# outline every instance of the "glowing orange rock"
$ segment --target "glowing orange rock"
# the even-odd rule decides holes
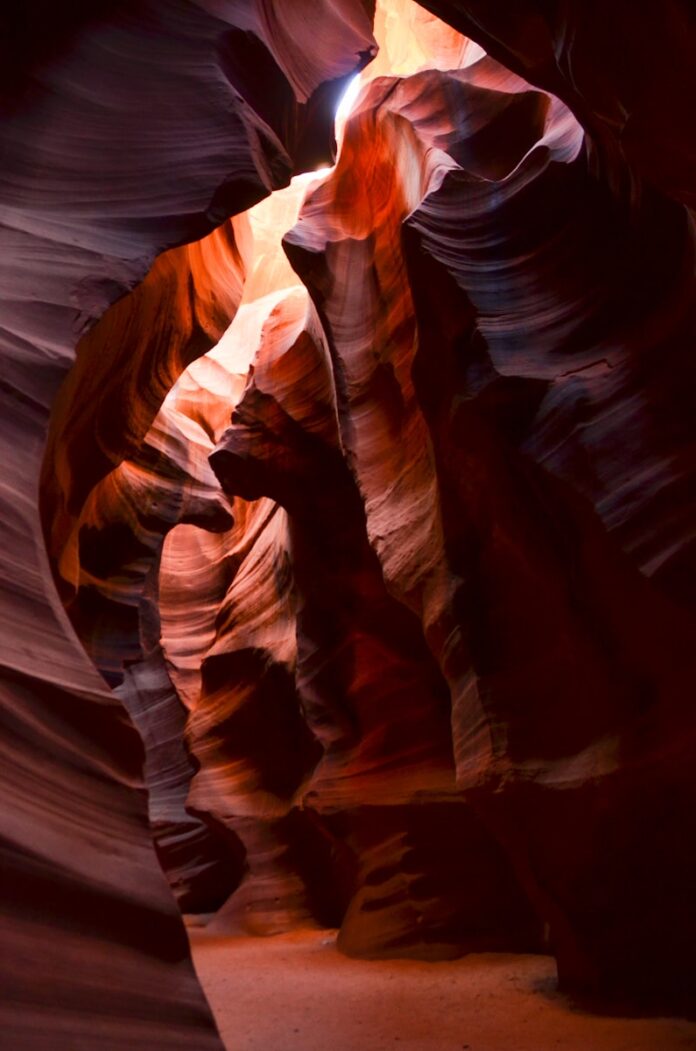
[[[145,745],[151,831],[173,888],[190,908],[218,908],[212,929],[269,933],[301,924],[341,925],[339,943],[347,954],[442,957],[477,948],[540,948],[546,930],[566,986],[598,992],[691,997],[693,853],[684,836],[693,808],[693,598],[692,427],[693,227],[678,200],[692,201],[692,157],[682,143],[686,73],[678,0],[653,19],[675,62],[663,78],[648,75],[645,15],[598,13],[594,4],[428,2],[472,36],[470,40],[405,0],[383,0],[374,20],[381,51],[338,114],[338,163],[303,177],[196,242],[160,254],[145,278],[82,339],[77,363],[54,406],[42,487],[48,552],[73,628],[136,722]],[[8,526],[3,581],[16,561],[27,568],[22,584],[3,591],[12,696],[28,727],[7,756],[29,815],[36,781],[47,856],[31,857],[22,820],[10,829],[29,889],[59,887],[57,911],[88,891],[102,926],[84,954],[83,969],[113,950],[114,932],[160,918],[154,949],[135,930],[118,971],[100,971],[98,1010],[110,1016],[134,973],[173,984],[135,1001],[143,1017],[166,1008],[156,1041],[216,1040],[189,970],[163,962],[184,954],[182,933],[154,868],[141,804],[134,796],[136,738],[89,669],[46,577],[33,490],[40,441],[26,442],[25,420],[39,436],[74,334],[141,278],[155,250],[200,235],[300,169],[327,161],[327,114],[372,45],[364,4],[237,4],[234,26],[201,8],[196,24],[162,26],[171,63],[174,95],[145,56],[156,127],[141,140],[142,87],[132,96],[118,55],[143,58],[141,35],[119,21],[113,38],[93,26],[84,38],[95,46],[48,70],[37,103],[47,157],[26,157],[35,118],[17,114],[9,160],[36,177],[5,181],[13,265],[3,331],[9,365],[8,442],[18,461],[8,491],[24,525]],[[108,80],[123,81],[94,138],[109,161],[109,179],[73,180],[71,164],[102,171],[97,148],[82,154],[84,107]],[[119,874],[105,871],[106,838],[70,853],[69,801],[77,797],[79,825],[119,844]],[[25,959],[44,929],[16,934]],[[597,63],[596,49],[614,56],[620,41],[626,61]],[[310,18],[317,46],[297,46]],[[46,740],[60,752],[45,775]],[[23,973],[10,994],[24,1004]]]
[[[3,125],[0,240],[2,316],[0,571],[0,705],[6,729],[1,774],[3,789],[3,1037],[8,1046],[56,1051],[80,1046],[221,1049],[219,1037],[191,966],[185,932],[154,854],[141,782],[142,742],[81,647],[58,598],[45,547],[39,509],[39,475],[52,405],[54,436],[44,472],[44,515],[50,559],[60,558],[92,489],[125,457],[135,455],[175,374],[219,336],[209,332],[235,301],[235,271],[219,272],[219,256],[232,247],[224,230],[209,243],[224,293],[212,303],[204,249],[178,252],[155,263],[149,280],[128,296],[162,250],[202,236],[291,177],[308,125],[311,151],[330,159],[331,124],[321,98],[334,92],[373,47],[368,15],[361,2],[312,3],[312,53],[297,35],[297,3],[256,4],[102,4],[8,11],[3,28]],[[59,396],[79,337],[122,296],[114,314],[102,321],[100,340],[85,339],[77,371]],[[279,89],[260,113],[253,105],[254,80],[261,67]],[[64,593],[73,598],[81,570],[66,552]],[[240,42],[263,59],[253,76],[238,60]]]

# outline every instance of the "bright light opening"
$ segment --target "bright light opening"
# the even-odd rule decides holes
[[[356,101],[360,91],[361,83],[361,74],[359,73],[352,77],[339,101],[336,111],[336,120],[338,125],[344,123],[351,111]]]

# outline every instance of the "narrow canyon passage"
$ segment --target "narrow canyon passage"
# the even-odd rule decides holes
[[[115,1],[59,18],[30,6],[12,22],[0,187],[0,678],[3,762],[0,1046],[12,1051],[386,1051],[673,1051],[696,1048],[696,712],[692,701],[696,662],[696,358],[696,165],[690,141],[696,29],[685,0],[671,0],[651,15],[622,0],[611,10],[588,0],[233,0]]]

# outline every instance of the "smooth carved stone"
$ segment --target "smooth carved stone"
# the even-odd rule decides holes
[[[182,522],[220,533],[233,525],[232,513],[212,474],[206,458],[213,447],[205,432],[193,421],[166,404],[133,460],[125,461],[93,489],[64,548],[58,567],[64,581],[73,580],[75,594],[66,604],[70,617],[96,667],[117,691],[146,745],[145,779],[148,786],[148,811],[156,850],[182,910],[211,913],[223,903],[242,878],[244,851],[237,837],[207,816],[205,821],[186,811],[188,793],[194,767],[184,744],[186,714],[169,677],[160,646],[159,598],[157,580],[162,546],[167,533]]]
[[[303,720],[294,680],[296,652],[292,573],[287,548],[286,514],[268,499],[248,502],[235,498],[235,527],[226,534],[219,552],[219,574],[210,562],[206,570],[192,532],[173,533],[162,566],[169,588],[162,601],[165,649],[174,665],[174,678],[185,690],[190,712],[186,739],[199,767],[190,787],[189,806],[202,814],[209,814],[237,834],[245,845],[247,871],[241,887],[216,919],[216,928],[272,932],[290,927],[313,914],[305,881],[296,874],[297,858],[303,854],[293,842],[307,821],[290,816],[295,794],[322,752]],[[242,307],[223,345],[206,360],[217,372],[200,363],[176,393],[177,403],[216,431],[241,393],[229,368],[253,334],[268,349],[277,342],[303,340],[308,301],[305,291],[296,289],[277,295],[265,296]],[[186,645],[192,656],[182,651],[170,602],[180,590],[182,569],[189,574],[193,565],[200,569],[198,598],[208,606],[212,583],[218,597],[202,621],[200,634]]]
[[[448,698],[412,615],[386,593],[378,560],[367,541],[360,493],[337,447],[302,429],[273,399],[251,387],[237,407],[232,426],[210,459],[227,492],[251,498],[264,494],[278,500],[287,510],[294,586],[297,594],[298,688],[306,720],[325,750],[320,768],[315,771],[306,794],[314,806],[341,807],[346,799],[397,800],[428,791],[445,793],[453,787]],[[422,725],[429,725],[429,737],[423,738]]]
[[[423,6],[481,45],[492,57],[530,82],[562,98],[588,132],[588,149],[593,169],[611,186],[641,194],[635,183],[644,180],[692,208],[695,200],[696,161],[691,132],[694,92],[693,66],[694,12],[688,0],[668,0],[658,12],[625,0],[612,3],[610,12],[597,0],[522,0],[511,7],[505,0],[423,0]]]
[[[501,848],[467,804],[461,801],[442,804],[423,802],[413,806],[369,806],[344,810],[328,820],[329,828],[353,849],[358,862],[355,885],[338,937],[338,947],[349,956],[368,958],[402,957],[435,960],[454,958],[468,952],[510,951],[535,952],[542,946],[540,923],[526,899]]]
[[[412,615],[385,593],[379,565],[365,539],[363,505],[336,446],[336,399],[323,334],[304,292],[294,288],[254,300],[266,288],[254,276],[249,297],[219,348],[191,367],[169,400],[210,433],[218,433],[224,405],[236,404],[233,426],[212,461],[227,476],[233,436],[243,441],[248,429],[253,448],[270,440],[275,457],[235,457],[229,483],[238,522],[220,546],[201,545],[188,526],[170,534],[162,568],[167,591],[161,596],[166,645],[191,710],[187,738],[200,766],[192,784],[189,806],[234,830],[245,845],[247,871],[241,885],[211,923],[211,930],[271,933],[311,922],[340,923],[371,870],[343,837],[330,832],[328,814],[362,803],[388,802],[381,823],[388,842],[397,838],[403,799],[446,798],[454,793],[447,697]],[[454,929],[437,941],[433,919],[394,939],[378,919],[372,938],[384,954],[451,955],[477,943]],[[201,630],[183,652],[170,605],[196,565],[197,609],[217,594],[205,634]],[[422,700],[431,692],[441,727],[440,755],[431,760],[418,753],[432,748],[421,727],[434,722]],[[288,274],[276,265],[264,218],[258,248],[265,269],[285,284]],[[526,946],[538,945],[538,936],[518,892],[512,906]],[[245,392],[240,391],[230,369],[242,366],[250,338],[259,341]],[[361,908],[350,906],[342,928],[342,944],[360,944]],[[503,857],[494,853],[491,875],[498,865],[498,910],[515,882]],[[481,844],[462,821],[463,852],[473,859]],[[422,878],[443,879],[441,861],[430,867],[421,855]],[[327,665],[319,677],[312,669],[313,652]],[[283,512],[263,495],[268,494],[286,504]],[[194,675],[194,663],[204,657],[201,676]],[[373,682],[378,662],[382,687]],[[283,547],[267,546],[274,534]],[[512,933],[501,944],[519,944]],[[412,731],[404,720],[411,707]],[[205,551],[215,564],[204,567]],[[281,557],[288,570],[280,575]]]
[[[21,89],[10,109],[3,179],[5,423],[8,481],[0,560],[7,797],[13,803],[4,831],[13,898],[5,924],[12,955],[6,1029],[13,1047],[58,1048],[99,1039],[108,1049],[136,1045],[220,1047],[151,843],[183,908],[216,911],[212,932],[269,934],[309,925],[340,926],[339,945],[350,956],[440,959],[470,951],[553,949],[564,988],[692,1008],[694,751],[693,444],[694,231],[682,202],[693,203],[694,159],[685,133],[691,113],[690,17],[682,0],[647,15],[623,1],[609,13],[592,4],[427,0],[451,27],[404,0],[383,0],[374,14],[381,55],[363,74],[355,108],[338,116],[339,161],[234,217],[298,171],[331,158],[333,108],[347,77],[374,52],[367,3],[201,2],[78,9],[65,23],[50,62],[40,38],[11,64]],[[50,404],[54,404],[42,479],[43,547],[35,489]],[[55,397],[79,334],[78,361]],[[86,663],[75,631],[116,698]],[[143,743],[149,814],[139,789]]]
[[[334,928],[340,926],[354,887],[356,860],[343,837],[333,836],[325,823],[312,810],[293,808],[280,818],[234,817],[229,820],[246,846],[248,870],[240,887],[218,911],[206,927],[212,934],[238,934],[266,936],[293,930],[321,927]]]
[[[475,720],[468,714],[456,742],[461,783],[473,783],[467,796],[506,845],[529,896],[548,921],[563,986],[606,994],[660,996],[684,1009],[694,995],[686,961],[691,933],[676,917],[693,874],[693,861],[680,836],[665,832],[664,801],[671,797],[678,812],[693,804],[693,787],[686,769],[694,741],[692,716],[683,708],[694,666],[688,618],[628,563],[582,497],[513,452],[533,420],[523,388],[509,390],[503,402],[500,378],[467,395],[453,414],[431,383],[433,356],[448,346],[448,335],[432,325],[434,303],[444,306],[446,279],[439,268],[430,273],[417,237],[409,254],[421,293],[417,298],[423,355],[416,374],[426,395],[442,488],[448,495],[445,518],[454,528],[448,539],[452,567],[461,579],[476,582],[476,596],[460,600],[469,647],[489,725],[496,729],[494,773],[479,786],[470,780],[478,764],[478,741],[464,729]],[[464,461],[457,447],[477,451],[484,475],[471,520],[456,492]],[[505,460],[496,467],[488,457],[500,439],[500,405],[518,404],[518,427],[506,438]],[[495,534],[474,524],[479,514],[491,515],[480,502],[496,476]],[[660,885],[671,887],[668,896],[656,898],[653,853],[645,850],[645,828],[660,845]],[[451,360],[461,353],[473,334],[454,330],[449,339]],[[476,569],[459,561],[472,542],[461,528],[475,529]],[[556,521],[554,529],[534,556],[533,534]],[[502,480],[507,472],[515,495],[505,509]],[[505,622],[518,590],[520,605],[515,621]],[[452,289],[450,303],[466,309],[461,297]],[[472,365],[478,358],[475,339],[468,350]],[[466,372],[460,371],[460,390],[467,391]],[[530,510],[536,520],[518,531]],[[660,971],[652,967],[654,953],[663,960]],[[457,391],[456,373],[450,373],[450,390]],[[555,826],[573,831],[557,839]],[[514,416],[508,411],[503,419],[507,431]],[[494,556],[490,543],[503,545]],[[465,461],[471,475],[472,451]],[[522,584],[531,572],[533,586]]]
[[[443,801],[456,796],[451,759],[450,715],[447,693],[412,614],[386,592],[379,563],[366,538],[363,503],[337,443],[336,417],[327,359],[304,333],[281,354],[276,336],[286,331],[279,312],[254,360],[253,375],[211,460],[227,492],[251,501],[266,495],[279,502],[287,513],[290,564],[296,608],[297,655],[296,684],[304,718],[324,750],[321,759],[296,793],[305,814],[315,812],[343,849],[342,866],[328,869],[332,883],[350,887],[339,943],[348,952],[368,956],[411,955],[439,958],[469,950],[475,945],[538,946],[538,929],[502,853],[485,835],[466,806],[450,807]],[[470,914],[451,901],[445,858],[399,846],[404,828],[417,827],[422,807],[425,821],[442,832],[453,813],[452,833],[457,835],[476,887],[488,883],[489,909],[474,892]],[[290,922],[288,892],[251,862],[252,878],[214,920],[213,930],[227,930],[241,909],[246,927],[253,921],[257,930],[272,930]],[[414,890],[415,913],[409,905],[392,909],[390,892],[365,904],[368,885],[381,882],[377,871],[390,864],[398,881]],[[379,829],[383,854],[360,838],[362,821]],[[257,741],[242,742],[238,731],[225,734],[246,757],[259,749]],[[224,680],[229,692],[240,674],[232,665]],[[202,806],[206,795],[198,774],[197,798]],[[364,808],[364,818],[346,818],[358,805]],[[263,782],[263,767],[258,757],[255,776]],[[503,913],[511,919],[509,928],[499,922]],[[204,708],[216,699],[202,694]],[[489,864],[487,877],[476,866]]]
[[[148,816],[158,858],[182,912],[208,914],[218,910],[241,881],[245,866],[245,853],[242,843],[232,830],[218,822],[210,814],[196,815],[188,806],[189,787],[193,774],[193,764],[184,742],[186,713],[171,683],[161,651],[157,649],[127,666],[121,685],[114,691],[122,700],[143,740],[146,756],[144,775],[148,788]]]
[[[240,270],[226,270],[224,299],[211,301],[205,261],[194,247],[152,263],[161,250],[200,237],[290,178],[298,136],[312,122],[311,147],[330,157],[332,133],[322,86],[352,73],[373,45],[368,14],[359,1],[312,3],[312,54],[307,53],[299,28],[308,15],[294,3],[153,3],[80,5],[64,11],[58,33],[53,12],[32,3],[9,15],[3,36],[12,46],[11,98],[5,98],[0,187],[0,332],[3,483],[0,489],[0,709],[5,728],[1,774],[3,799],[2,1028],[8,1047],[60,1051],[78,1046],[220,1049],[219,1037],[191,964],[185,931],[153,849],[142,782],[143,747],[119,700],[108,692],[80,644],[56,593],[40,521],[39,482],[51,408],[54,437],[46,460],[43,510],[50,558],[58,561],[92,488],[140,443],[177,371],[219,337],[219,316],[235,306]],[[241,96],[254,85],[226,76],[225,33],[254,32],[290,85],[275,113],[259,113]],[[75,345],[115,300],[131,291],[152,266],[151,277],[135,293],[142,315],[122,299],[112,319],[103,319],[106,349],[86,336],[77,370],[58,394],[75,358]],[[235,257],[229,227],[213,237],[212,254]],[[73,575],[63,589],[70,598],[77,582]]]
[[[503,846],[550,933],[564,986],[598,992],[663,996],[684,1007],[694,996],[687,960],[693,928],[677,918],[694,875],[694,859],[679,836],[655,830],[667,898],[655,898],[656,871],[633,815],[662,813],[667,796],[693,805],[693,785],[685,770],[694,745],[693,717],[684,706],[693,672],[693,608],[678,580],[690,579],[691,548],[680,503],[692,475],[691,441],[680,393],[690,367],[678,348],[693,335],[692,237],[681,209],[651,193],[631,215],[588,175],[575,122],[558,102],[540,97],[515,117],[523,123],[504,166],[495,172],[497,141],[438,103],[448,81],[494,123],[505,113],[500,91],[528,92],[528,87],[484,60],[417,94],[410,83],[374,84],[362,95],[344,133],[344,149],[335,172],[310,197],[284,244],[320,311],[335,366],[342,443],[366,504],[367,529],[391,589],[420,614],[429,643],[451,688],[458,784]],[[647,274],[652,286],[639,330],[630,293]],[[673,496],[660,502],[651,486],[639,493],[637,480],[655,472]],[[596,854],[595,836],[607,842],[620,836],[623,860]],[[556,843],[550,814],[577,837],[569,867],[567,840]],[[651,269],[667,242],[675,265],[668,277]],[[654,381],[666,345],[676,378]],[[575,372],[590,378],[579,424]],[[681,564],[680,574],[659,574],[662,559]],[[584,798],[589,811],[583,823],[574,819]],[[635,437],[628,446],[621,440],[624,423]],[[671,444],[669,469],[658,450]]]

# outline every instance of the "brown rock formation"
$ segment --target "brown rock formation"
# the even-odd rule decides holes
[[[71,1048],[81,1044],[220,1047],[153,847],[182,908],[215,913],[212,930],[268,933],[311,924],[340,927],[339,945],[348,955],[441,958],[476,949],[552,949],[565,988],[693,1005],[694,721],[689,701],[694,672],[694,304],[693,155],[688,140],[691,14],[676,0],[651,15],[623,4],[608,14],[593,4],[427,0],[449,26],[404,0],[378,3],[374,24],[382,52],[364,72],[354,111],[339,116],[336,166],[289,181],[292,174],[331,160],[333,112],[340,88],[374,51],[367,8],[360,0],[208,2],[78,7],[53,48],[34,40],[7,110],[2,199],[3,506],[0,564],[7,864],[5,1027],[14,1048]]]
[[[10,41],[13,95],[4,101],[1,250],[2,460],[0,592],[3,741],[3,1036],[16,1049],[137,1046],[219,1048],[219,1040],[191,967],[185,933],[153,852],[140,778],[142,746],[119,700],[106,690],[62,610],[48,566],[38,509],[38,482],[51,406],[72,363],[79,336],[140,280],[161,248],[196,238],[287,180],[303,154],[298,143],[323,107],[312,104],[315,94],[353,71],[371,45],[369,21],[361,3],[336,0],[313,6],[314,47],[307,56],[296,32],[297,4],[114,3],[71,8],[54,37],[55,15],[43,4],[16,5],[3,38]],[[103,339],[85,343],[79,365],[55,405],[44,508],[52,555],[59,556],[91,488],[143,437],[175,373],[212,341],[205,319],[229,309],[226,296],[206,308],[206,283],[192,287],[182,272],[195,251],[184,250],[173,260],[159,260],[136,296],[151,318],[171,315],[158,345],[119,309],[103,321]],[[284,91],[274,93],[261,114],[254,106],[255,82],[235,58],[250,38]],[[327,119],[312,126],[312,147],[328,151],[332,130]],[[215,234],[223,253],[234,250],[229,236]],[[235,303],[235,274],[221,278]],[[188,307],[176,293],[182,287],[190,298]]]
[[[658,11],[652,6],[619,0],[608,9],[598,0],[516,0],[513,6],[502,0],[424,0],[423,6],[477,42],[503,65],[564,100],[586,130],[588,151],[593,170],[610,185],[639,191],[643,179],[693,208],[696,179],[696,158],[691,131],[694,100],[693,55],[696,27],[693,5],[687,0],[667,0]]]
[[[679,392],[692,388],[691,366],[680,350],[693,339],[693,240],[685,210],[646,190],[640,208],[630,213],[589,174],[574,123],[561,105],[510,77],[486,58],[462,72],[373,85],[349,123],[336,172],[310,199],[285,246],[319,308],[334,358],[342,441],[365,502],[368,532],[391,590],[418,612],[451,691],[458,786],[504,845],[550,934],[564,986],[605,992],[657,992],[689,1002],[695,993],[689,962],[692,912],[684,906],[694,874],[693,850],[673,822],[687,829],[694,798],[688,758],[694,751],[693,721],[687,699],[693,675],[694,607],[685,595],[691,575],[693,524],[683,499],[693,487],[693,413]],[[654,848],[647,848],[641,814],[648,814]],[[630,452],[619,454],[620,433],[631,435]]]

